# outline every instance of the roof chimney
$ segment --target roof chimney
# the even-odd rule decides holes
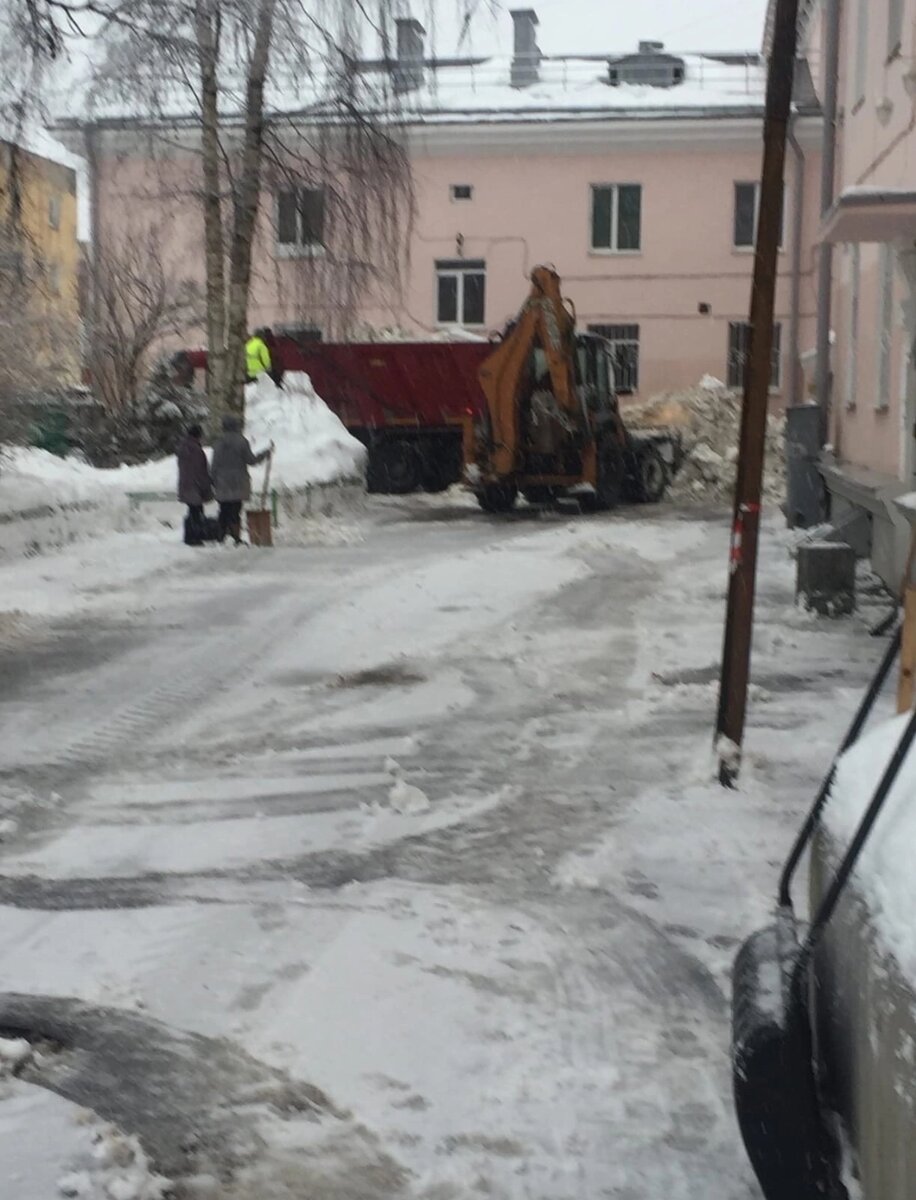
[[[403,93],[422,86],[424,79],[424,42],[425,30],[418,20],[411,18],[397,18],[396,23],[396,52],[397,56],[394,74],[394,87],[396,93]]]
[[[511,11],[514,28],[514,52],[511,67],[510,85],[515,88],[527,87],[539,81],[539,66],[542,56],[537,44],[536,30],[539,23],[535,9],[520,9]]]

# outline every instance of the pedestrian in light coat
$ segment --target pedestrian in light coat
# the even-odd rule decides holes
[[[177,447],[178,473],[178,500],[187,505],[188,511],[184,528],[184,541],[190,545],[200,545],[204,540],[204,505],[213,498],[212,482],[205,451],[202,445],[202,428],[198,425],[192,425]]]
[[[226,415],[222,423],[223,433],[214,446],[211,470],[214,492],[219,505],[219,518],[221,534],[231,536],[236,545],[241,544],[241,511],[243,503],[251,497],[251,484],[249,468],[262,462],[272,454],[273,445],[256,455],[242,431],[242,419],[233,415]]]

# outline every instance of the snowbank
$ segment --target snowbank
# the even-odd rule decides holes
[[[132,523],[130,499],[132,495],[176,496],[177,466],[174,455],[138,465],[107,469],[94,468],[78,457],[63,459],[38,448],[0,446],[0,556],[32,553],[83,538],[125,528]],[[339,509],[345,493],[364,478],[366,450],[317,396],[306,374],[290,373],[279,390],[267,377],[247,389],[245,431],[256,451],[276,443],[270,484],[280,492],[283,509],[291,517],[312,516]],[[254,473],[253,485],[256,495],[264,476],[262,469]]]
[[[276,444],[271,483],[294,490],[315,484],[362,477],[366,451],[315,393],[307,374],[291,373],[284,380],[284,389],[277,389],[268,377],[246,389],[246,433],[256,450],[264,448],[272,439]],[[114,495],[141,492],[175,492],[177,482],[177,467],[174,455],[138,465],[98,470],[77,457],[62,459],[41,449],[22,447],[3,447],[0,462],[0,513],[18,512],[43,505],[57,506],[103,502]]]
[[[671,498],[702,502],[730,500],[733,493],[735,481],[742,398],[714,377],[707,375],[702,378],[697,386],[680,392],[665,393],[642,404],[624,407],[624,419],[631,428],[670,426],[682,431],[686,458],[670,489]],[[767,499],[781,501],[785,493],[784,419],[770,416],[767,424],[764,493]]]
[[[895,957],[910,980],[916,983],[916,924],[912,918],[916,908],[916,872],[913,868],[913,848],[916,843],[916,752],[911,752],[900,770],[894,786],[866,844],[856,870],[856,881],[869,906],[870,916],[879,937]],[[904,715],[882,724],[861,738],[841,759],[824,819],[825,828],[839,852],[845,852],[899,741],[908,718]]]
[[[356,481],[365,475],[366,448],[355,439],[314,390],[307,374],[291,371],[284,376],[283,387],[278,389],[267,375],[246,388],[246,410],[245,431],[255,450],[263,449],[271,440],[276,444],[271,474],[271,486],[291,490],[347,479]]]

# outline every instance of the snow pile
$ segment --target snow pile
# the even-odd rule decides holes
[[[420,788],[406,781],[403,769],[394,759],[388,758],[385,764],[386,769],[393,778],[393,782],[388,794],[389,804],[393,811],[402,815],[416,815],[428,811],[431,807],[429,798]]]
[[[413,343],[444,342],[486,342],[489,338],[458,326],[435,330],[412,331],[399,326],[374,327],[366,325],[358,327],[350,340],[355,343]]]
[[[305,489],[311,485],[363,478],[366,451],[315,393],[306,374],[290,373],[279,390],[268,377],[247,388],[246,434],[256,450],[264,449],[272,439],[276,447],[272,471],[272,486],[289,491]],[[135,465],[106,469],[94,468],[79,456],[61,458],[35,447],[0,446],[0,515],[33,515],[38,510],[58,510],[89,505],[126,511],[129,493],[150,493],[173,496],[177,486],[177,463],[173,455]],[[108,529],[121,526],[112,520],[99,522]]]
[[[308,375],[291,371],[284,376],[283,387],[278,389],[266,374],[246,388],[246,410],[245,431],[256,452],[263,449],[272,441],[276,444],[271,473],[271,486],[293,490],[313,484],[363,478],[365,468],[366,448],[350,434],[339,419],[315,392]]]
[[[152,1171],[148,1158],[136,1137],[123,1134],[113,1126],[104,1126],[94,1133],[89,1163],[85,1166],[62,1177],[57,1183],[60,1196],[91,1200],[162,1200],[171,1194],[172,1186],[170,1181]]]
[[[682,433],[685,455],[683,463],[670,488],[671,498],[703,502],[731,500],[735,481],[742,398],[712,376],[704,376],[697,386],[683,391],[665,393],[642,404],[625,407],[624,418],[631,429],[671,426]],[[785,492],[784,418],[769,416],[767,422],[764,494],[768,500],[781,501]]]
[[[913,869],[913,848],[916,843],[916,750],[912,750],[905,761],[861,855],[855,874],[856,883],[867,901],[872,922],[885,947],[892,952],[909,978],[916,983],[916,925],[912,919],[916,908],[916,873]],[[840,760],[823,822],[838,853],[844,853],[851,841],[889,761],[895,751],[908,719],[908,714],[882,724],[861,738]]]
[[[0,464],[0,512],[14,512],[51,504],[59,506],[98,501],[100,492],[100,474],[78,458],[61,458],[41,449],[9,446],[4,447]]]
[[[32,1052],[31,1044],[26,1039],[0,1037],[0,1078],[7,1074],[12,1074],[20,1068],[31,1058]]]

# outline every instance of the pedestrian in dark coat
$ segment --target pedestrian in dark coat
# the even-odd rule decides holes
[[[206,455],[202,443],[202,428],[198,425],[191,425],[176,451],[178,463],[178,499],[189,507],[185,524],[184,539],[187,544],[198,545],[204,541],[204,507],[213,497],[212,483]]]
[[[242,423],[239,417],[227,414],[222,421],[223,433],[214,446],[211,470],[215,495],[219,505],[219,517],[221,532],[224,536],[227,532],[238,546],[241,541],[241,505],[251,497],[251,484],[249,468],[262,462],[272,453],[272,447],[256,455],[242,431]]]

